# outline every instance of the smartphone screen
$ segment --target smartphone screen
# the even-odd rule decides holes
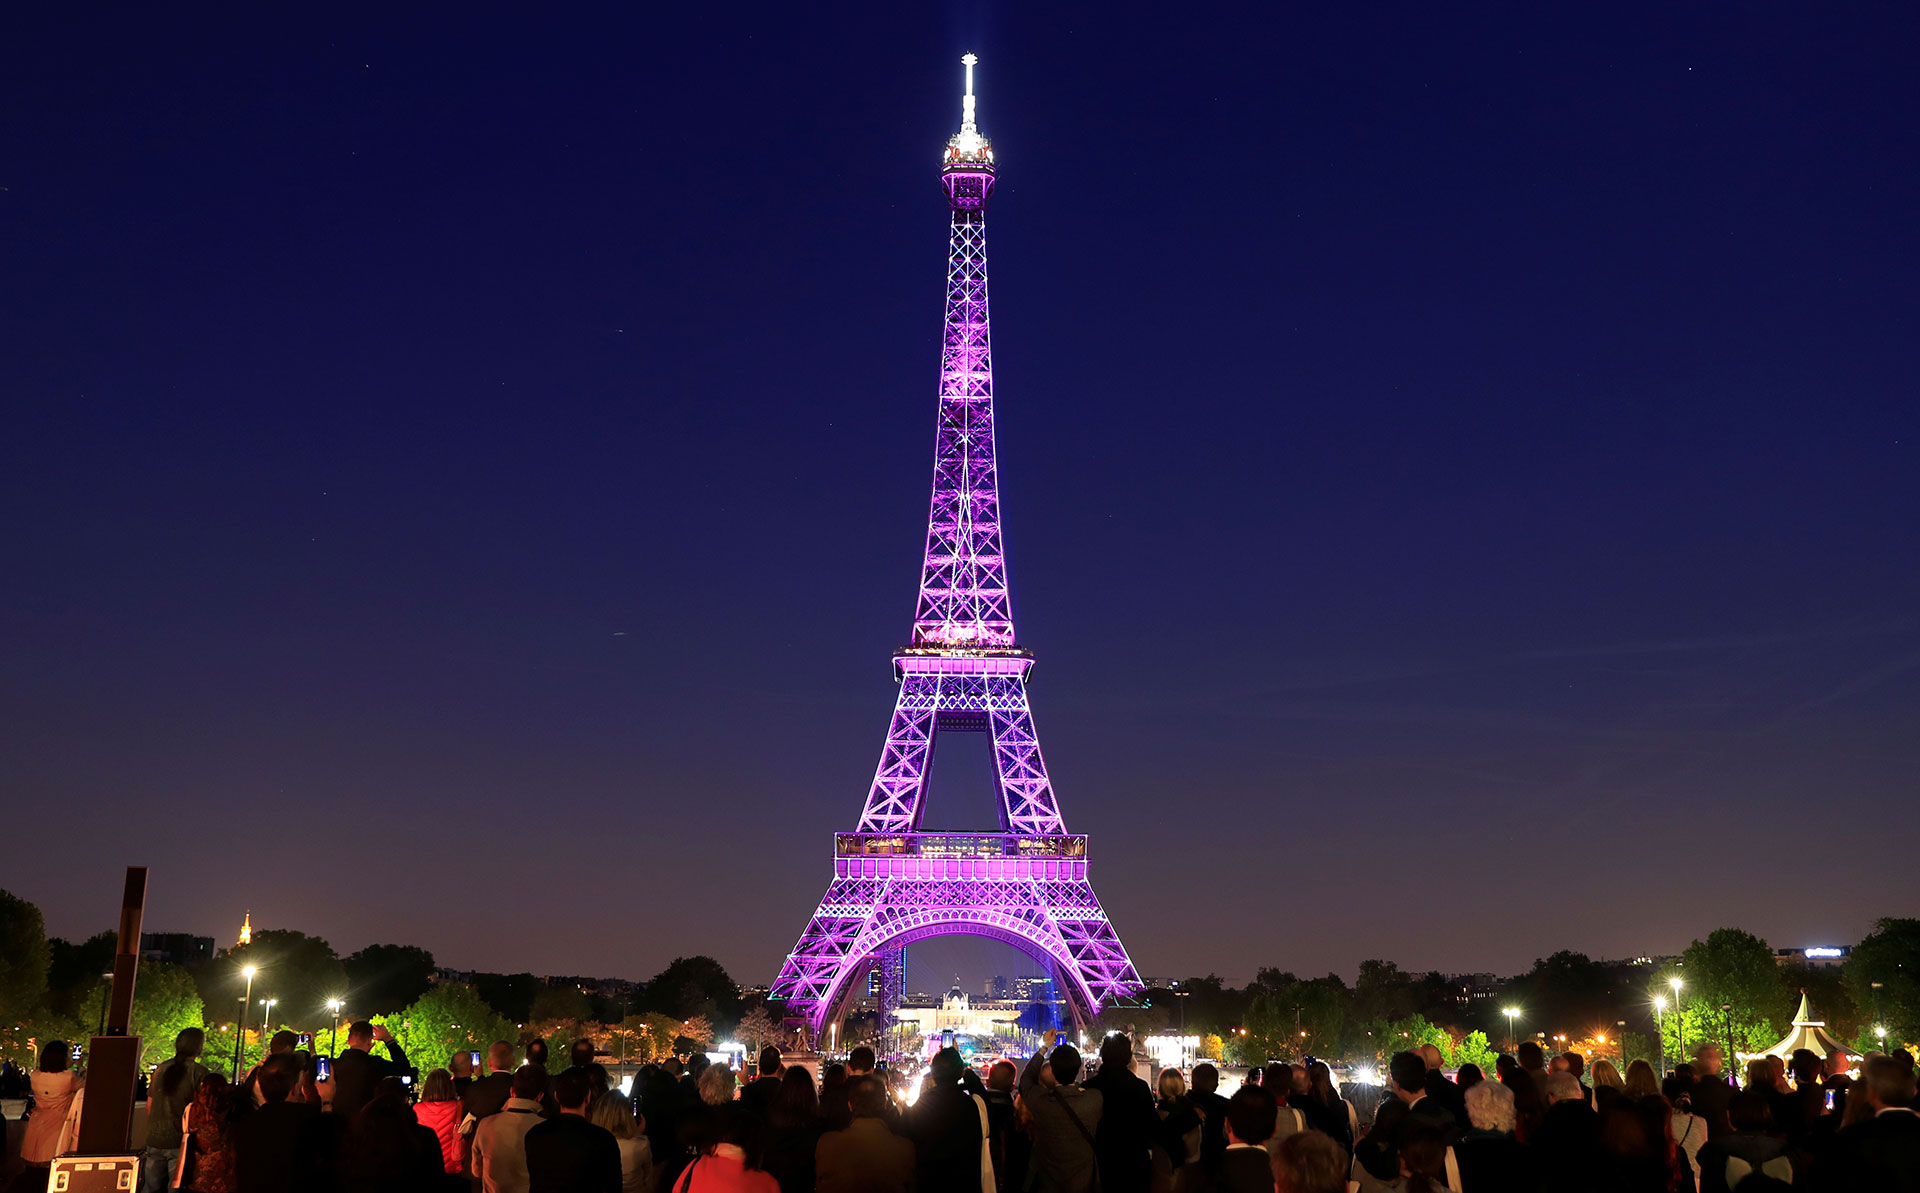
[[[1825,1108],[1830,1111],[1834,1109],[1835,1103],[1835,1091],[1828,1089],[1825,1093]]]
[[[331,1059],[325,1056],[315,1057],[316,1077],[316,1082],[326,1082],[331,1080]]]
[[[81,1060],[83,1052],[83,1046],[76,1044],[71,1047],[71,1061],[76,1062]]]
[[[1057,1032],[1054,1041],[1054,1046],[1057,1047],[1063,1046],[1066,1042],[1066,1033],[1062,1032]]]
[[[481,1065],[481,1053],[472,1050],[469,1054],[471,1064],[477,1067]]]
[[[297,1047],[304,1049],[311,1049],[313,1044],[313,1037],[312,1033],[299,1033]]]

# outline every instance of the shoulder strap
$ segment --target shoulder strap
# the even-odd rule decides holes
[[[1051,1097],[1061,1105],[1067,1117],[1091,1147],[1095,1146],[1092,1134],[1064,1098],[1059,1094],[1059,1089],[1056,1085],[1050,1089]]]

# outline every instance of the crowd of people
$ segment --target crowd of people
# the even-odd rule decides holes
[[[544,1042],[492,1044],[481,1066],[465,1051],[419,1079],[397,1043],[369,1023],[352,1024],[341,1056],[313,1058],[289,1032],[273,1038],[266,1059],[237,1084],[200,1064],[202,1033],[188,1029],[150,1079],[141,1188],[212,1193],[1070,1193],[1763,1193],[1776,1189],[1920,1191],[1920,1130],[1912,1055],[1796,1055],[1753,1060],[1737,1085],[1712,1044],[1665,1075],[1643,1060],[1617,1066],[1524,1043],[1488,1074],[1469,1064],[1447,1077],[1433,1047],[1393,1055],[1384,1089],[1341,1090],[1324,1061],[1276,1062],[1251,1070],[1229,1096],[1211,1062],[1142,1079],[1126,1035],[1108,1035],[1090,1062],[1068,1043],[976,1072],[952,1047],[936,1053],[913,1089],[862,1046],[816,1072],[768,1047],[744,1077],[702,1055],[639,1068],[626,1095],[582,1041],[553,1073]],[[43,1193],[50,1161],[67,1149],[84,1091],[64,1042],[43,1049],[21,1157],[29,1165],[12,1189]]]

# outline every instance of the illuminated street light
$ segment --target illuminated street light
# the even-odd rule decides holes
[[[1514,1051],[1516,1042],[1517,1018],[1521,1012],[1518,1007],[1506,1007],[1502,1012],[1509,1020],[1509,1051]]]
[[[1685,1012],[1684,1005],[1680,999],[1680,992],[1684,984],[1683,980],[1677,976],[1669,979],[1668,983],[1673,992],[1675,1009],[1679,1017],[1677,1026],[1678,1050],[1681,1056],[1685,1057]]]
[[[246,1017],[248,1005],[251,1001],[251,988],[254,978],[258,971],[256,966],[249,965],[242,968],[242,974],[246,982],[246,994],[241,1000],[241,1010],[232,1069],[232,1079],[236,1084],[239,1080],[241,1059],[244,1042]]]
[[[326,1005],[332,1015],[333,1024],[330,1039],[329,1053],[337,1053],[337,1034],[340,1017],[344,1006],[344,1000],[337,998],[329,999]]]

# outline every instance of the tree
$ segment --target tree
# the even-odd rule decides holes
[[[1378,959],[1368,959],[1361,963],[1354,988],[1353,1003],[1356,1018],[1364,1020],[1391,1020],[1413,1014],[1414,994],[1411,977],[1393,963]]]
[[[345,998],[360,1015],[387,1014],[410,1006],[426,994],[432,984],[435,966],[432,954],[418,947],[387,944],[374,944],[361,949],[341,961],[348,984]]]
[[[1745,1051],[1759,1051],[1776,1042],[1784,1033],[1784,1026],[1792,1009],[1770,946],[1763,940],[1740,929],[1726,928],[1713,930],[1704,941],[1695,940],[1683,954],[1681,973],[1684,979],[1677,1010],[1669,1010],[1662,1019],[1662,1035],[1668,1058],[1678,1060],[1703,1042]]]
[[[1371,1044],[1374,1059],[1383,1064],[1396,1052],[1414,1050],[1429,1043],[1438,1048],[1444,1058],[1452,1052],[1455,1046],[1452,1037],[1443,1029],[1433,1024],[1422,1015],[1414,1014],[1399,1019],[1379,1022],[1372,1030]]]
[[[1475,1030],[1462,1037],[1445,1056],[1446,1062],[1457,1070],[1460,1066],[1471,1063],[1479,1067],[1483,1073],[1491,1077],[1496,1063],[1496,1054],[1485,1031]]]
[[[345,997],[349,991],[346,970],[326,940],[293,930],[265,929],[254,932],[251,944],[231,949],[224,958],[203,971],[201,993],[214,1015],[224,1021],[234,1013],[248,986],[241,972],[248,965],[258,968],[252,987],[254,1005],[249,1008],[248,1021],[253,1023],[261,1013],[260,999],[275,999],[274,1018],[309,1031],[331,1026],[332,1018],[326,1004],[331,999]],[[344,1013],[351,1018],[368,1018],[370,1013],[358,1002],[349,1001]]]
[[[775,1042],[788,1034],[780,1023],[762,1006],[744,1014],[736,1029],[736,1038],[751,1050],[756,1051],[766,1044]]]
[[[633,1017],[628,1021],[634,1023],[644,1042],[645,1059],[657,1061],[673,1056],[679,1049],[675,1046],[682,1030],[681,1020],[655,1012],[648,1012]]]
[[[45,933],[43,916],[37,906],[0,889],[0,1023],[9,1026],[21,1023],[38,1008],[47,991],[50,949]]]
[[[644,1009],[683,1019],[699,1015],[712,1019],[737,1020],[742,1010],[738,988],[718,962],[707,956],[678,957],[647,983],[642,1003]]]
[[[1535,962],[1533,969],[1511,982],[1506,996],[1526,1009],[1529,1020],[1546,1028],[1551,1033],[1583,1034],[1597,1024],[1615,1022],[1612,976],[1608,969],[1581,953],[1563,949]]]
[[[377,1016],[373,1020],[387,1027],[423,1075],[433,1069],[449,1065],[453,1053],[464,1051],[486,1052],[490,1044],[497,1040],[515,1041],[519,1036],[513,1024],[500,1017],[469,985],[440,982],[400,1013]]]
[[[545,988],[532,1001],[530,1016],[535,1022],[556,1020],[578,1022],[591,1019],[591,1007],[588,999],[580,990],[571,986]]]
[[[128,1033],[141,1038],[143,1066],[150,1067],[172,1058],[174,1038],[184,1029],[204,1027],[205,1007],[190,973],[180,966],[161,963],[143,963],[139,968]]]
[[[1860,1016],[1865,1020],[1863,1035],[1870,1036],[1873,1026],[1885,1026],[1889,1040],[1905,1040],[1920,1035],[1920,918],[1882,918],[1875,921],[1872,932],[1853,947],[1845,965],[1844,980]]]
[[[713,1043],[715,1033],[712,1023],[706,1016],[696,1015],[682,1021],[676,1043],[682,1040],[691,1042],[697,1049],[705,1049]]]
[[[482,975],[476,979],[475,988],[498,1013],[518,1024],[533,1019],[532,1005],[534,1000],[546,987],[541,979],[529,973],[517,973],[509,975]]]
[[[55,1014],[84,1023],[97,1023],[103,995],[110,990],[110,979],[104,976],[112,972],[118,947],[117,931],[103,931],[77,944],[56,937],[48,939],[47,1005]]]

